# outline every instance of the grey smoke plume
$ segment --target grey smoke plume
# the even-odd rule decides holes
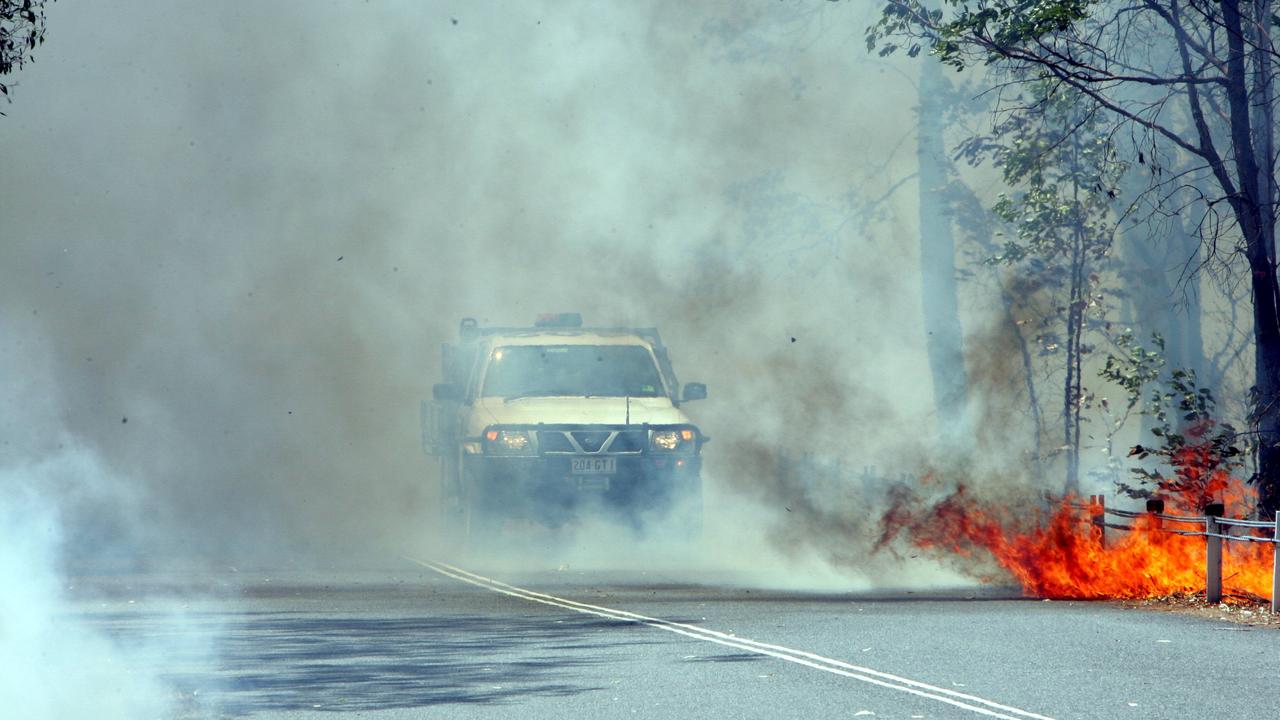
[[[932,432],[933,417],[919,314],[912,197],[885,193],[911,171],[911,86],[898,67],[867,57],[860,44],[870,6],[659,2],[642,6],[589,3],[335,3],[181,4],[50,5],[48,38],[0,129],[6,151],[0,193],[0,309],[50,348],[46,367],[64,402],[52,426],[81,442],[148,510],[148,563],[176,554],[224,563],[368,563],[434,541],[434,465],[419,452],[418,404],[438,375],[438,349],[464,315],[503,325],[526,323],[539,311],[582,310],[590,323],[660,325],[683,380],[707,381],[713,399],[689,408],[710,435],[707,475],[722,501],[712,513],[754,506],[752,531],[787,548],[839,543],[822,498],[807,503],[828,516],[804,515],[796,486],[767,475],[761,452],[839,458],[850,467],[913,468],[904,451]]]

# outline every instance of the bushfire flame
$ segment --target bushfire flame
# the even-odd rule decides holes
[[[1162,522],[1152,514],[1132,520],[1133,531],[1105,530],[1099,525],[1103,507],[1082,505],[1079,498],[1068,496],[1046,510],[1019,513],[1010,508],[979,501],[963,486],[940,501],[926,506],[901,493],[885,515],[878,547],[884,547],[901,535],[918,548],[949,553],[967,561],[971,573],[988,582],[1001,578],[985,560],[985,554],[1019,583],[1025,595],[1053,599],[1136,599],[1205,592],[1205,538],[1174,534],[1165,530],[1203,531],[1203,523]],[[1273,548],[1265,543],[1223,541],[1223,596],[1270,598]],[[1199,478],[1171,503],[1179,513],[1199,515],[1204,499],[1215,498],[1226,505],[1226,517],[1244,517],[1252,506],[1253,490],[1225,472],[1213,471]],[[1261,536],[1270,538],[1271,532],[1262,529]]]

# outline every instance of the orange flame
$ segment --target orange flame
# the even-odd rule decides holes
[[[963,487],[929,508],[912,510],[909,498],[898,497],[883,519],[880,548],[902,533],[917,547],[948,552],[970,560],[972,573],[989,582],[1000,576],[982,570],[980,550],[985,550],[998,565],[1018,582],[1026,596],[1060,599],[1139,599],[1205,591],[1205,538],[1168,533],[1153,515],[1132,520],[1133,531],[1107,530],[1104,545],[1101,506],[1079,507],[1077,498],[1067,497],[1048,512],[1040,511],[1029,521],[1010,509],[979,502]],[[1265,543],[1223,541],[1223,595],[1271,596],[1272,549]],[[1196,464],[1189,456],[1187,465],[1179,467],[1179,478],[1186,481],[1173,505],[1183,513],[1215,496],[1227,506],[1227,517],[1243,517],[1254,496],[1251,488],[1220,470],[1199,475],[1182,470]],[[1164,523],[1167,530],[1203,531],[1204,524]],[[1271,532],[1263,528],[1258,535],[1270,538]]]

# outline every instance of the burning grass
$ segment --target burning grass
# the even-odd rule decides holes
[[[900,538],[921,549],[952,556],[970,573],[989,582],[1011,574],[1027,596],[1057,599],[1146,599],[1203,593],[1205,586],[1205,538],[1167,533],[1153,515],[1132,520],[1133,531],[1107,530],[1104,544],[1100,520],[1101,507],[1081,507],[1079,498],[1067,497],[1049,506],[1014,508],[981,501],[963,486],[937,502],[927,503],[907,492],[900,492],[883,518],[877,549],[884,549]],[[1223,596],[1270,598],[1273,550],[1268,543],[1223,542]],[[1211,496],[1225,503],[1227,517],[1243,517],[1252,505],[1252,490],[1236,479],[1216,472],[1172,504],[1187,515],[1190,505]],[[1164,529],[1203,530],[1203,526],[1166,522]]]

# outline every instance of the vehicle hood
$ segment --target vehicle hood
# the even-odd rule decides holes
[[[526,397],[507,402],[499,397],[478,398],[474,404],[467,430],[472,435],[478,434],[485,426],[497,424],[622,424],[628,421],[632,424],[689,424],[689,418],[666,397],[631,398],[628,419],[627,399],[622,397]]]

